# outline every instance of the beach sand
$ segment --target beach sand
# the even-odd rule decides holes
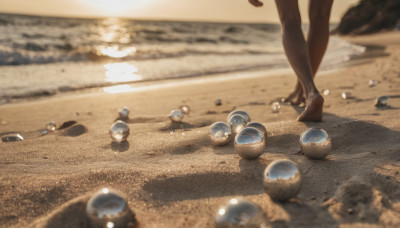
[[[191,79],[174,80],[179,85],[126,93],[113,94],[105,93],[72,93],[24,102],[13,103],[0,106],[0,135],[4,136],[8,132],[18,132],[25,137],[25,141],[0,143],[0,227],[87,227],[88,219],[85,214],[86,204],[91,194],[104,187],[110,187],[125,193],[130,207],[135,214],[140,227],[213,227],[216,213],[220,206],[233,197],[242,197],[258,204],[266,213],[272,227],[400,227],[400,32],[360,37],[344,37],[352,42],[369,45],[380,52],[355,60],[353,65],[317,76],[316,83],[320,90],[328,89],[330,93],[325,98],[323,122],[307,123],[297,122],[296,117],[304,108],[281,104],[280,113],[272,113],[270,103],[276,98],[285,96],[294,88],[295,76],[290,73],[262,77],[238,78],[222,81],[205,80],[197,83],[188,83]],[[233,143],[223,147],[212,147],[208,137],[209,126],[216,121],[226,121],[227,115],[234,109],[246,110],[253,120],[263,123],[268,130],[267,146],[263,155],[257,160],[243,160],[235,153]],[[266,166],[273,161],[281,158],[290,159],[297,164],[303,175],[303,186],[297,198],[282,203],[272,201],[264,191],[262,183],[262,174]],[[300,153],[299,136],[310,127],[319,127],[325,129],[332,139],[333,147],[331,153],[324,160],[311,160]],[[128,122],[131,132],[127,142],[120,145],[111,142],[108,130],[123,106],[127,106],[132,110]],[[172,124],[168,117],[169,112],[183,104],[190,105],[191,111],[180,124]],[[78,122],[73,125],[41,136],[40,131],[53,119],[58,125],[71,120]],[[389,96],[389,108],[377,109],[374,105],[374,100],[381,95]],[[351,99],[341,99],[341,92],[351,92]],[[379,81],[376,86],[370,88],[367,82],[372,79]],[[222,100],[222,106],[215,106],[214,101],[218,98]]]

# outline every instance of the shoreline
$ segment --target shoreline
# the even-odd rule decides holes
[[[287,95],[295,85],[295,77],[288,72],[271,76],[254,72],[253,77],[243,78],[227,78],[221,75],[219,81],[213,81],[212,77],[205,77],[193,83],[192,79],[178,79],[163,84],[181,82],[179,85],[127,93],[76,93],[50,97],[29,102],[12,103],[0,106],[0,132],[2,136],[8,132],[18,132],[28,137],[22,142],[0,143],[0,186],[2,190],[0,200],[2,224],[9,227],[84,227],[88,221],[84,211],[89,196],[103,187],[110,187],[126,193],[128,206],[134,211],[141,227],[213,227],[215,216],[220,205],[234,197],[242,197],[259,205],[267,215],[271,227],[347,227],[380,226],[393,227],[400,226],[400,160],[400,120],[396,119],[400,112],[400,73],[399,64],[400,44],[376,43],[388,47],[384,50],[387,55],[372,56],[344,69],[327,72],[315,79],[319,90],[327,89],[331,92],[325,97],[323,121],[318,123],[304,123],[294,120],[304,108],[282,104],[279,113],[272,113],[269,103],[276,98]],[[228,114],[234,109],[243,110],[249,113],[253,121],[261,122],[268,130],[267,146],[262,156],[256,160],[243,160],[235,153],[233,142],[223,147],[212,147],[208,138],[209,125],[217,121],[225,121]],[[296,163],[303,175],[303,186],[297,198],[281,203],[273,201],[264,191],[262,184],[262,173],[267,165],[277,159],[289,159]],[[325,160],[310,160],[299,152],[299,136],[310,127],[324,128],[332,139],[332,151]],[[108,131],[123,106],[127,106],[132,110],[127,123],[132,131],[127,142],[121,145],[114,145],[111,141]],[[185,116],[182,124],[172,124],[168,118],[169,112],[183,104],[190,105],[191,113]],[[71,120],[77,121],[74,125],[43,135],[36,134],[50,121],[55,121],[58,125]],[[374,108],[374,100],[381,95],[390,96],[386,110]],[[350,91],[353,98],[345,100],[341,98],[341,92]],[[369,87],[368,82],[371,78],[379,82],[373,87]],[[214,102],[218,97],[223,104],[217,107]]]
[[[152,79],[127,82],[109,83],[105,83],[97,85],[87,86],[80,88],[70,88],[46,90],[44,91],[30,92],[24,95],[6,96],[0,98],[0,106],[16,103],[32,102],[36,100],[46,99],[54,97],[58,98],[59,97],[68,96],[76,94],[80,95],[85,94],[96,93],[110,87],[125,88],[127,92],[142,86],[146,88],[153,84],[155,86],[159,85],[163,88],[163,84],[172,84],[176,83],[181,84],[185,83],[189,84],[204,80],[207,81],[212,81],[215,77],[215,82],[219,82],[223,76],[228,80],[240,78],[251,77],[249,78],[264,76],[268,75],[269,76],[288,74],[295,74],[291,68],[272,68],[268,69],[268,67],[253,67],[249,69],[237,70],[229,72],[203,74],[201,75],[185,77],[160,79]],[[372,44],[361,44],[356,42],[351,42],[351,38],[350,42],[356,45],[360,45],[367,50],[360,55],[350,56],[348,61],[343,62],[326,67],[320,70],[319,75],[324,75],[336,71],[344,70],[349,67],[361,64],[368,63],[367,59],[375,57],[379,57],[384,55],[384,46],[378,47]],[[347,40],[349,38],[337,36],[342,39]],[[134,89],[129,89],[134,87]]]

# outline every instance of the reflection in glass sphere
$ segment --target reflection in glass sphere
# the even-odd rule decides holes
[[[23,141],[24,139],[21,135],[16,133],[17,134],[9,134],[3,137],[2,136],[2,141],[4,142],[8,142]]]
[[[280,110],[280,106],[279,102],[273,102],[271,106],[273,114],[274,113],[278,113]]]
[[[123,196],[119,193],[114,190],[106,188],[104,188],[93,195],[88,202],[86,208],[86,212],[90,220],[92,227],[126,227],[126,226],[130,219],[130,211],[128,206]]]
[[[251,119],[248,113],[244,111],[240,110],[236,110],[234,111],[233,111],[229,114],[227,118],[228,122],[229,122],[230,117],[236,114],[242,115],[245,118],[246,122],[250,122],[251,120]]]
[[[267,136],[267,131],[265,127],[261,123],[257,122],[251,122],[247,124],[246,127],[252,127],[257,129],[263,133],[266,138]]]
[[[215,220],[215,228],[233,228],[237,227],[262,228],[267,227],[268,222],[266,215],[262,209],[258,205],[246,200],[242,199],[233,198],[225,205],[220,208],[217,213]]]
[[[46,128],[48,131],[52,131],[56,130],[56,123],[53,121],[49,122],[46,126]]]
[[[213,123],[210,128],[209,135],[213,145],[217,146],[221,146],[225,145],[229,143],[232,137],[232,133],[231,128],[227,123],[223,122],[220,121],[220,122]]]
[[[331,150],[332,146],[330,137],[329,136],[326,131],[320,128],[310,128],[301,135],[300,140],[301,151],[309,158],[314,159],[321,159],[327,156]]]
[[[183,114],[189,114],[190,110],[190,107],[187,105],[184,105],[180,106],[180,109]]]
[[[170,118],[172,122],[177,122],[177,123],[182,121],[183,117],[183,113],[179,110],[172,110],[170,114]]]
[[[387,106],[388,102],[388,97],[386,96],[380,96],[380,97],[376,99],[375,104],[376,108],[377,106],[378,108]]]
[[[235,150],[239,155],[241,157],[245,159],[255,159],[262,155],[266,146],[266,142],[265,140],[264,133],[263,133],[257,129],[252,127],[246,127],[243,129],[236,135],[235,140],[234,146]]]
[[[128,137],[130,132],[129,127],[124,121],[118,120],[112,124],[109,131],[111,138],[115,141],[119,143],[126,140]]]
[[[122,119],[129,119],[129,115],[130,111],[128,107],[127,108],[126,106],[122,108],[119,112],[119,118]]]
[[[228,122],[231,128],[234,133],[238,133],[242,128],[244,128],[247,123],[247,122],[244,116],[239,114],[235,114],[229,117]]]
[[[296,196],[300,191],[302,184],[302,179],[300,171],[294,163],[288,160],[278,160],[273,162],[268,165],[264,172],[263,182],[264,188],[266,192],[273,200],[284,201]]]

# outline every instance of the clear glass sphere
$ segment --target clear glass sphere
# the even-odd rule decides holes
[[[129,119],[129,115],[130,111],[128,107],[127,108],[126,106],[122,108],[119,112],[119,118],[122,119]]]
[[[127,203],[122,194],[112,189],[107,188],[103,188],[92,196],[88,202],[86,208],[86,212],[90,220],[92,227],[126,227],[126,226],[130,219],[131,214]]]
[[[264,125],[258,122],[249,122],[251,123],[247,123],[246,127],[252,127],[257,129],[263,133],[264,133],[264,136],[267,137],[267,131]]]
[[[332,149],[332,145],[331,140],[329,136],[326,131],[320,128],[310,128],[301,135],[300,140],[301,151],[309,158],[314,159],[321,159],[327,156],[331,150]]]
[[[280,103],[278,102],[273,102],[271,106],[273,114],[274,113],[278,113],[280,110]]]
[[[124,121],[118,120],[111,125],[109,132],[111,137],[114,141],[119,143],[124,141],[128,138],[130,131],[129,127]]]
[[[232,133],[231,128],[227,123],[223,122],[220,121],[220,122],[213,123],[210,127],[209,136],[213,145],[218,146],[220,146],[227,145],[230,141],[232,137]]]
[[[56,130],[57,125],[56,124],[54,121],[49,122],[46,126],[46,128],[48,131],[52,131]]]
[[[252,127],[245,127],[236,135],[235,140],[234,147],[239,156],[245,159],[255,159],[262,155],[266,146],[266,142],[265,140],[264,133],[263,133],[257,129]]]
[[[172,110],[170,113],[170,118],[172,122],[176,122],[178,123],[182,121],[183,117],[183,113],[179,110]]]
[[[349,99],[351,95],[351,93],[349,92],[343,92],[342,94],[342,98],[345,99]]]
[[[2,142],[8,142],[23,141],[24,139],[20,134],[16,133],[14,134],[9,134],[2,137]]]
[[[220,207],[217,213],[215,220],[215,228],[233,228],[237,227],[262,228],[267,227],[268,221],[266,215],[262,209],[256,204],[246,200],[238,198],[232,198],[227,204]]]
[[[228,122],[231,128],[234,133],[237,133],[246,126],[247,122],[244,116],[239,114],[235,114],[229,117]]]
[[[369,87],[373,87],[377,85],[378,82],[375,80],[369,80]]]
[[[388,97],[386,96],[381,96],[377,98],[375,102],[375,106],[379,108],[382,107],[384,107],[388,105]]]
[[[230,117],[237,114],[241,115],[245,118],[246,122],[247,124],[247,122],[251,122],[251,120],[250,116],[247,112],[240,110],[237,110],[233,111],[229,114],[227,118],[228,122],[229,122]]]
[[[183,114],[189,114],[190,112],[190,107],[187,105],[184,105],[180,106],[180,109]]]
[[[287,160],[278,160],[269,164],[266,168],[264,172],[263,181],[264,188],[266,192],[273,200],[284,201],[294,197],[299,193],[302,185],[302,179],[301,174],[299,170],[295,164],[291,161]]]

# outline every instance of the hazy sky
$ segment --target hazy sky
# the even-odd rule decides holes
[[[61,16],[96,17],[100,16],[113,17],[123,17],[147,19],[189,20],[192,21],[223,21],[246,22],[278,22],[277,12],[273,0],[264,0],[264,7],[260,8],[255,8],[249,4],[247,0],[0,0],[0,12],[42,15]],[[358,2],[360,0],[335,0],[334,2],[331,21],[335,22],[339,21],[341,17],[348,7]],[[304,21],[307,21],[307,13],[308,1],[304,0],[299,0],[299,2]]]

